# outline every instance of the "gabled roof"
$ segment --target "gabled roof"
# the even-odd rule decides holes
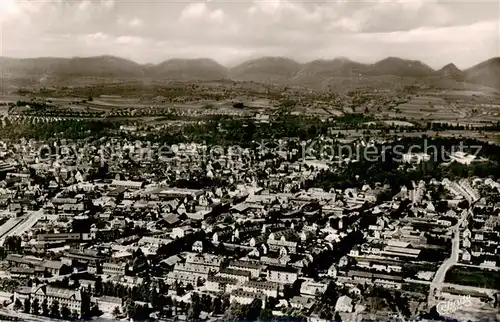
[[[352,306],[352,299],[349,297],[344,295],[344,296],[339,297],[337,301],[336,306],[340,305],[351,306]]]
[[[73,290],[69,289],[61,288],[45,285],[40,285],[42,286],[37,287],[32,293],[44,296],[48,296],[61,299],[80,301],[82,300],[81,296],[81,292],[78,290]]]

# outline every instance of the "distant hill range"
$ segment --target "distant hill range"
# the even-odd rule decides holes
[[[459,81],[465,81],[465,73],[459,69],[452,63],[445,66],[436,72],[437,75],[441,77],[450,78]]]
[[[266,82],[283,82],[290,81],[300,70],[302,66],[301,64],[291,59],[282,57],[263,57],[256,59],[250,60],[236,66],[228,70],[228,78],[235,80],[247,81]]]
[[[211,59],[201,58],[203,59],[171,59],[163,62],[157,65],[152,65],[145,69],[145,74],[153,78],[188,81],[193,80],[207,80],[224,79],[228,77],[228,69]]]
[[[466,82],[483,85],[497,89],[500,89],[500,57],[496,57],[478,64],[464,71],[465,77]]]
[[[243,81],[265,82],[311,86],[328,83],[341,79],[347,80],[366,79],[391,76],[402,78],[431,79],[445,79],[482,85],[500,90],[500,57],[493,58],[461,71],[453,64],[449,64],[437,71],[422,62],[392,57],[387,58],[373,64],[365,64],[352,61],[347,58],[338,58],[330,60],[316,60],[303,64],[284,57],[264,57],[250,60],[231,68],[226,67],[211,59],[171,59],[158,64],[141,65],[129,60],[112,56],[98,56],[82,58],[37,58],[21,59],[0,57],[0,72],[3,81],[28,80],[33,84],[56,83],[60,80],[68,81],[97,78],[110,80],[135,79],[197,81],[228,79]]]

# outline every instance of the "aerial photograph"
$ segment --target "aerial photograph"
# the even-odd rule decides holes
[[[52,322],[61,321],[274,321],[279,322],[374,321],[500,321],[500,0],[0,0],[0,321]]]

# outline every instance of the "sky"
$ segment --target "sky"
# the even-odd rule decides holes
[[[186,0],[0,0],[0,55],[11,57],[79,57],[103,55],[115,55],[142,63],[157,63],[172,58],[211,58],[230,67],[247,59],[263,56],[284,56],[303,62],[318,59],[332,59],[338,57],[347,57],[358,62],[371,63],[390,56],[419,60],[437,69],[452,62],[460,68],[466,68],[489,58],[500,56],[500,0],[456,0],[340,0],[305,1],[287,0],[223,0],[192,1]]]

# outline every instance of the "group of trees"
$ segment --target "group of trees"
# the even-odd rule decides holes
[[[458,131],[462,130],[463,131],[472,131],[476,130],[485,131],[500,131],[500,122],[492,124],[486,124],[480,127],[467,124],[460,124],[440,123],[428,122],[425,126],[425,130],[442,131],[451,130]]]
[[[22,304],[18,298],[14,304],[14,310],[21,310],[26,313],[48,317],[56,319],[71,320],[77,320],[79,316],[78,312],[70,310],[66,304],[60,305],[57,300],[52,301],[51,306],[49,306],[46,298],[40,303],[37,297],[31,301],[27,297]]]
[[[376,287],[365,292],[367,294],[363,296],[367,299],[367,305],[370,311],[386,311],[394,313],[398,313],[402,316],[408,318],[412,315],[409,309],[408,299],[402,295],[399,291],[390,291],[386,289]]]
[[[263,307],[263,303],[261,299],[255,299],[249,304],[245,304],[233,303],[224,315],[224,319],[229,320],[233,320],[254,321],[260,319],[264,320],[269,319],[272,315],[268,310],[261,308]]]
[[[329,320],[333,320],[338,322],[341,321],[340,315],[335,310],[335,306],[338,298],[340,294],[336,287],[335,283],[331,282],[324,293],[316,298],[316,302],[314,307],[314,311],[318,314],[320,318]]]
[[[327,170],[321,171],[317,178],[306,183],[306,187],[320,187],[326,190],[333,188],[341,189],[359,187],[368,184],[372,186],[377,183],[387,184],[391,187],[390,196],[399,191],[400,187],[404,185],[409,187],[412,181],[436,179],[441,180],[445,178],[452,180],[474,176],[485,177],[500,178],[500,148],[478,141],[463,141],[464,147],[481,147],[479,157],[484,157],[489,160],[482,162],[474,162],[468,165],[450,161],[447,157],[462,141],[455,139],[436,139],[425,138],[421,139],[404,139],[397,142],[404,147],[406,152],[408,146],[419,146],[421,151],[425,151],[426,146],[433,147],[426,152],[430,154],[430,160],[421,162],[416,166],[401,162],[401,156],[394,153],[388,145],[389,149],[375,157],[376,161],[361,157],[357,162],[351,163],[337,171]],[[384,146],[378,146],[378,151],[384,151]],[[473,153],[476,151],[469,151],[465,148],[464,151]]]
[[[18,287],[22,285],[20,281],[15,279],[7,278],[3,278],[1,279],[0,280],[0,289],[7,292],[11,292],[13,293]]]
[[[136,320],[145,320],[151,312],[159,311],[160,315],[170,317],[181,312],[187,312],[195,318],[201,311],[221,313],[222,305],[221,299],[213,299],[206,295],[199,296],[193,292],[192,304],[177,302],[170,297],[166,295],[170,287],[161,280],[151,281],[146,275],[139,286],[129,287],[118,284],[114,284],[108,281],[104,282],[98,277],[96,281],[93,292],[94,296],[111,296],[125,299],[125,309],[123,313]],[[189,284],[185,286],[176,283],[173,288],[180,297],[188,290],[192,290],[194,288]],[[114,312],[118,315],[123,312]]]
[[[45,110],[51,107],[51,106],[44,102],[40,102],[32,101],[29,102],[25,101],[17,101],[15,105],[15,106],[20,107],[22,107],[29,106],[31,109],[40,111],[41,110]]]
[[[152,282],[148,279],[144,279],[142,284],[138,286],[130,287],[125,286],[121,284],[115,284],[109,281],[103,282],[99,276],[95,281],[95,285],[93,291],[94,296],[100,297],[101,296],[110,296],[122,298],[126,298],[130,299],[134,301],[138,301],[138,300],[151,302],[152,304],[158,303],[159,294],[165,293],[169,290],[164,284],[160,282],[153,286]],[[159,288],[160,292],[156,289]]]
[[[70,139],[77,139],[118,135],[123,138],[128,138],[132,140],[138,139],[161,143],[171,144],[183,142],[196,142],[209,144],[249,146],[252,141],[258,142],[263,140],[272,141],[284,138],[297,138],[301,140],[315,139],[329,134],[333,129],[353,129],[372,128],[373,117],[361,114],[348,114],[323,120],[316,117],[292,115],[286,111],[282,111],[265,123],[260,123],[249,117],[236,118],[221,116],[206,117],[202,122],[189,123],[179,127],[172,127],[164,131],[151,131],[148,135],[129,133],[123,133],[117,134],[117,130],[120,125],[125,123],[121,121],[71,120],[55,121],[35,124],[28,121],[18,121],[12,122],[7,119],[0,129],[0,135],[5,138],[16,139],[23,137],[44,140],[58,136]],[[434,127],[443,125],[428,124]],[[381,125],[384,130],[388,128]],[[408,141],[412,139],[404,139]]]
[[[352,115],[335,118],[329,121],[323,121],[315,117],[301,116],[296,116],[285,113],[272,118],[269,123],[258,123],[250,118],[243,118],[235,119],[230,117],[222,116],[207,118],[202,123],[190,123],[178,128],[174,128],[164,132],[154,132],[144,137],[132,134],[120,133],[121,137],[133,139],[144,139],[155,142],[166,143],[195,142],[204,142],[208,144],[235,144],[243,146],[248,145],[251,141],[270,140],[294,137],[305,140],[328,134],[328,128],[342,124],[352,126],[361,124],[369,118],[358,115]],[[114,121],[82,120],[67,120],[42,122],[36,124],[28,120],[11,122],[7,118],[4,125],[0,127],[0,136],[10,139],[29,138],[43,140],[51,139],[57,136],[69,139],[82,139],[92,137],[99,137],[117,135],[112,131],[117,129],[123,122]]]
[[[213,298],[209,295],[205,294],[200,295],[196,293],[192,293],[191,300],[191,304],[189,308],[187,316],[189,320],[196,320],[200,318],[201,312],[211,312],[216,315],[219,315],[229,308],[229,300],[227,296],[222,297],[224,298],[217,297]]]
[[[3,253],[4,254],[0,253],[0,258],[4,258],[1,255],[6,255],[10,253],[20,253],[22,252],[22,248],[21,246],[22,240],[21,236],[7,236],[4,242],[2,247],[4,251],[3,252]]]
[[[106,112],[102,111],[79,110],[65,109],[53,109],[49,110],[31,110],[23,112],[23,115],[27,116],[50,117],[56,117],[77,118],[99,118],[105,116]]]
[[[71,140],[82,139],[93,137],[101,137],[110,134],[110,130],[117,128],[117,123],[112,122],[85,120],[65,120],[40,123],[34,123],[27,121],[16,121],[12,122],[5,118],[5,123],[2,123],[0,127],[0,136],[5,139],[18,140],[22,138],[30,139],[43,140],[53,139],[55,137],[59,137]]]
[[[125,302],[124,313],[135,320],[145,321],[152,312],[158,311],[160,316],[169,318],[177,316],[185,313],[189,320],[198,320],[203,312],[211,313],[215,315],[221,315],[230,308],[229,297],[226,295],[214,298],[206,294],[199,294],[194,291],[191,295],[191,303],[177,301],[171,297],[166,295],[167,292],[161,294],[154,288],[150,288],[150,295],[143,298],[134,300],[134,298],[125,296]],[[178,295],[183,295],[183,289],[179,284],[177,288]],[[121,312],[116,311],[114,315],[119,316]],[[192,290],[189,285],[185,288]]]

